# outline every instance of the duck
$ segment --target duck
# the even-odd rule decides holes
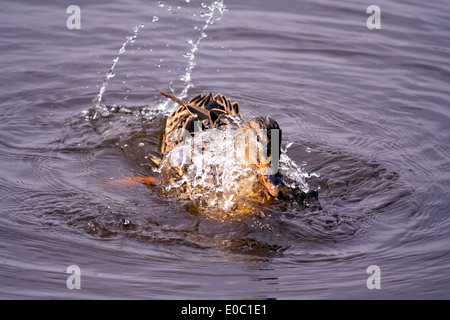
[[[244,151],[239,154],[241,158],[238,163],[242,166],[242,170],[247,169],[252,173],[254,185],[245,188],[245,192],[250,193],[252,197],[262,201],[285,198],[287,194],[287,189],[278,170],[278,162],[281,150],[282,131],[277,121],[270,117],[255,117],[246,121],[242,120],[239,104],[220,93],[213,96],[212,94],[198,95],[184,101],[170,93],[156,89],[159,93],[177,103],[177,105],[167,118],[159,150],[161,159],[154,162],[160,167],[166,162],[174,148],[186,142],[186,138],[192,138],[197,134],[207,132],[218,132],[224,128],[231,129],[239,132],[240,141]],[[162,173],[166,179],[173,181],[184,181],[182,190],[186,191],[193,187],[189,185],[189,179],[182,179],[186,174],[187,166],[180,163],[176,163]],[[209,146],[202,145],[203,150]],[[241,185],[246,185],[244,180]]]

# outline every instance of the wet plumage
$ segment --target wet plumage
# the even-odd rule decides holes
[[[261,201],[271,197],[283,198],[286,194],[286,190],[278,172],[271,172],[269,168],[273,160],[277,162],[280,154],[281,136],[281,131],[277,122],[271,118],[257,117],[245,122],[241,118],[239,104],[220,94],[199,95],[188,100],[183,101],[168,93],[158,90],[163,95],[175,101],[180,105],[168,116],[160,149],[163,159],[188,136],[192,137],[197,133],[226,126],[242,131],[242,143],[245,143],[246,151],[241,162],[245,168],[252,168],[262,188],[252,187],[250,193],[256,192],[261,194]],[[170,173],[165,177],[175,181],[185,173],[186,166],[180,164],[170,167]],[[253,150],[249,147],[252,142]],[[246,185],[244,180],[241,185]],[[189,184],[185,188],[190,188]]]

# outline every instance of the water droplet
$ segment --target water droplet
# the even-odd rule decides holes
[[[207,6],[207,4],[203,2],[202,4],[201,2],[201,6],[204,8],[208,7]]]
[[[153,16],[152,21],[152,22],[156,22],[159,21],[159,17],[157,16]]]
[[[141,141],[138,145],[139,147],[143,147],[145,144],[142,142]]]
[[[160,7],[164,7],[164,5],[163,1],[158,1],[158,6]]]
[[[310,147],[307,147],[306,150],[307,153],[311,153],[311,151],[312,151]]]
[[[188,2],[189,4],[190,0],[185,0],[187,4]]]

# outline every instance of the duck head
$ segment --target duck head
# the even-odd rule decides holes
[[[274,197],[280,199],[286,196],[287,191],[285,186],[278,171],[278,162],[280,157],[282,134],[281,130],[277,122],[270,117],[257,117],[243,123],[242,128],[241,135],[238,140],[243,147],[241,154],[243,160],[246,164],[255,166],[256,170],[269,194]]]

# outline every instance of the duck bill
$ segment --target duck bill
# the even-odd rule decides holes
[[[272,196],[279,199],[283,199],[286,196],[287,192],[286,188],[281,178],[278,174],[274,174],[276,175],[262,175],[264,184],[267,189]]]

